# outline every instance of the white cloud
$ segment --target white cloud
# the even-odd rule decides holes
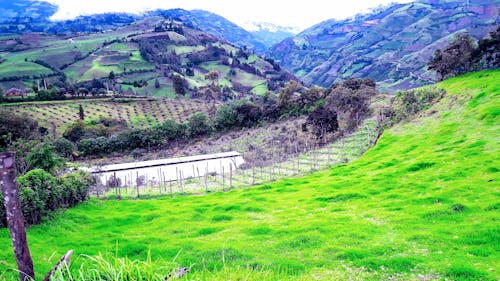
[[[73,18],[80,15],[109,12],[119,12],[138,13],[159,8],[166,9],[172,8],[195,9],[207,10],[220,15],[242,26],[249,22],[269,22],[277,25],[297,27],[301,29],[307,28],[324,20],[333,18],[338,19],[346,18],[375,7],[393,2],[410,2],[410,0],[329,0],[286,1],[258,0],[249,1],[231,0],[125,0],[46,0],[50,2],[59,5],[60,9],[52,18],[56,20]]]

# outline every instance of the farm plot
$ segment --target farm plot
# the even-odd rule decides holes
[[[148,127],[164,121],[167,119],[172,119],[179,122],[186,122],[190,115],[196,112],[208,112],[210,108],[207,104],[199,100],[179,99],[158,99],[156,100],[132,100],[125,103],[117,102],[109,100],[87,100],[69,101],[52,104],[42,103],[17,105],[5,107],[6,109],[18,113],[24,113],[38,121],[43,126],[56,131],[57,136],[61,136],[68,124],[79,119],[78,112],[79,105],[82,105],[85,113],[85,121],[89,122],[103,117],[116,119],[124,121],[132,128]]]
[[[30,51],[30,52],[9,53],[9,54],[4,53],[0,53],[0,57],[1,56],[6,59],[4,62],[0,63],[0,78],[9,78],[25,76],[33,77],[33,76],[37,77],[41,75],[49,75],[54,72],[50,69],[30,61],[37,57],[37,52]]]

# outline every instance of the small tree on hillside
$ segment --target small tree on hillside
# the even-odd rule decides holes
[[[200,112],[199,112],[190,116],[188,123],[188,135],[191,137],[195,137],[208,134],[212,131],[212,127],[210,126],[208,117],[204,114]]]
[[[491,32],[488,36],[478,41],[478,46],[473,54],[473,60],[476,69],[480,70],[485,69],[493,69],[500,68],[500,26],[495,31]]]
[[[79,118],[80,120],[84,120],[85,116],[84,110],[82,105],[80,103],[79,108]]]
[[[440,76],[440,80],[468,72],[472,70],[472,55],[474,51],[474,41],[470,35],[466,34],[460,34],[447,46],[443,50],[437,49],[428,65],[428,69],[437,72]]]
[[[202,93],[207,99],[212,101],[212,106],[211,110],[213,116],[214,115],[216,110],[215,106],[216,100],[220,97],[221,93],[221,88],[218,84],[218,82],[220,75],[218,71],[216,70],[212,70],[205,74],[205,79],[207,79],[211,81],[210,85],[203,90]]]
[[[158,79],[155,79],[155,84],[154,85],[156,89],[159,89],[161,87],[160,83]]]
[[[341,120],[345,121],[346,129],[350,130],[356,127],[362,119],[366,117],[370,112],[369,104],[370,98],[378,94],[374,81],[371,79],[351,78],[341,83],[335,83],[331,88],[324,105],[330,110],[336,112],[342,116]]]
[[[38,168],[42,169],[50,173],[53,173],[63,165],[63,160],[55,155],[53,147],[47,143],[42,143],[36,147],[27,155],[26,160],[29,166],[29,170]]]
[[[182,77],[178,75],[174,75],[172,78],[173,85],[174,91],[176,95],[184,96],[186,92],[185,89],[185,81]]]
[[[318,107],[309,113],[307,120],[307,124],[311,125],[314,133],[317,139],[321,139],[328,133],[332,133],[337,131],[339,127],[337,116],[337,112],[330,108],[323,106]]]

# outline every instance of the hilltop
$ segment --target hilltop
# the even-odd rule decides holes
[[[427,71],[426,64],[435,51],[450,42],[456,34],[467,32],[476,39],[484,37],[500,23],[498,16],[500,5],[494,1],[473,0],[469,1],[442,1],[420,0],[406,4],[394,4],[374,10],[367,14],[362,14],[350,19],[325,21],[279,43],[268,51],[268,55],[278,61],[283,66],[305,81],[314,84],[327,87],[337,80],[350,77],[373,78],[382,84],[382,88],[387,90],[406,89],[436,81],[434,74]]]
[[[58,6],[42,1],[19,0],[14,2],[6,0],[0,0],[0,11],[3,16],[0,20],[0,34],[39,33],[58,34],[93,33],[113,30],[150,17],[158,16],[180,20],[192,27],[224,39],[240,47],[244,47],[259,53],[263,52],[276,42],[267,38],[271,36],[277,36],[283,40],[285,33],[268,31],[266,38],[248,31],[219,15],[203,10],[193,10],[189,11],[183,9],[155,10],[141,14],[115,13],[110,13],[80,16],[72,20],[52,21],[51,16],[55,14]]]
[[[448,92],[438,103],[416,116],[385,131],[376,145],[356,161],[302,178],[283,180],[269,185],[201,196],[146,200],[104,201],[91,200],[42,225],[31,227],[28,231],[32,254],[38,262],[37,272],[47,272],[52,263],[48,261],[52,255],[59,256],[69,249],[75,249],[76,254],[126,256],[131,259],[161,258],[191,267],[188,279],[217,280],[245,278],[249,280],[302,280],[363,279],[432,280],[436,279],[465,280],[498,280],[498,207],[498,156],[500,144],[497,135],[499,128],[498,120],[500,71],[486,71],[457,77],[437,85]],[[7,229],[0,229],[0,267],[7,278],[14,263]],[[82,259],[76,259],[73,268],[77,270]]]

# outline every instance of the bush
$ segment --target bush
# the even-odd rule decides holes
[[[53,146],[55,151],[58,155],[66,158],[71,157],[75,148],[74,144],[65,138],[60,138],[55,141],[54,140]]]
[[[396,123],[403,120],[407,119],[417,113],[428,108],[432,105],[438,101],[444,96],[445,90],[434,87],[426,87],[413,90],[403,91],[398,91],[392,103],[392,107],[391,116],[392,122]]]
[[[35,169],[18,178],[18,182],[20,194],[21,209],[24,217],[25,223],[29,225],[40,223],[44,219],[52,212],[62,208],[71,207],[87,199],[88,189],[93,182],[93,180],[88,173],[80,172],[76,172],[59,177],[55,177],[41,169]],[[3,199],[0,195],[0,227],[6,227],[6,215],[3,203]]]
[[[231,103],[227,103],[218,108],[214,121],[215,128],[220,131],[223,131],[228,130],[234,127],[236,123],[236,112],[234,107]]]
[[[200,112],[199,112],[190,116],[188,123],[188,129],[187,127],[189,137],[195,137],[209,134],[212,130],[208,117],[204,114]]]
[[[337,131],[339,127],[337,116],[337,112],[324,106],[315,109],[309,114],[307,120],[307,124],[312,125],[315,136],[319,139],[323,137],[328,133],[332,133]]]
[[[11,143],[21,138],[28,139],[35,139],[39,137],[39,126],[37,122],[25,114],[21,115],[16,114],[9,110],[1,109],[0,112],[0,147],[6,147]]]
[[[50,173],[52,173],[56,171],[63,166],[63,159],[59,158],[55,155],[53,146],[47,143],[42,143],[34,148],[33,150],[28,153],[26,157],[26,161],[30,169],[38,169],[36,168],[42,169]]]
[[[81,140],[77,145],[79,151],[83,156],[94,155],[100,155],[109,153],[111,150],[109,146],[108,139],[104,137],[98,137],[96,138],[90,138]]]
[[[215,126],[217,130],[222,131],[229,130],[235,128],[252,127],[262,120],[262,109],[258,106],[250,102],[246,101],[234,101],[236,102],[227,103],[221,106],[217,111],[214,121]]]
[[[178,123],[170,119],[167,119],[162,123],[154,127],[154,130],[158,132],[161,136],[162,137],[167,139],[170,141],[179,140],[185,138],[186,134],[186,129],[187,129],[185,124]]]
[[[63,134],[63,137],[73,142],[76,142],[83,138],[86,133],[86,126],[84,122],[80,120],[79,120],[70,124],[67,128]]]

